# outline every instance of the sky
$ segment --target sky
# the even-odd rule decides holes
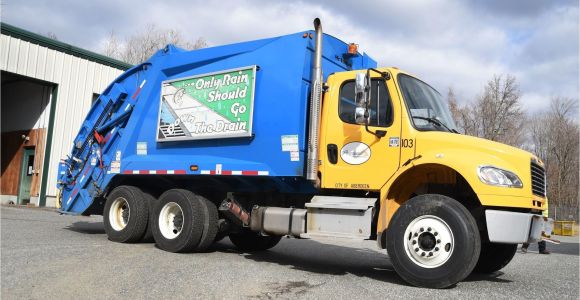
[[[160,28],[179,30],[186,39],[194,41],[201,36],[212,46],[282,35],[312,29],[312,20],[316,17],[321,18],[324,31],[345,41],[359,44],[361,49],[377,60],[380,66],[396,66],[421,78],[445,95],[449,87],[453,88],[461,104],[472,101],[481,93],[486,82],[495,75],[508,74],[516,76],[522,95],[522,105],[528,112],[533,113],[547,108],[551,97],[559,96],[579,99],[579,0],[463,0],[350,1],[338,0],[304,1],[231,0],[177,1],[110,0],[90,1],[67,0],[55,1],[25,0],[1,0],[1,21],[40,34],[54,33],[60,41],[97,52],[102,50],[112,29],[118,37],[129,37],[153,23]]]

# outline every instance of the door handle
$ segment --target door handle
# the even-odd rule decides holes
[[[327,147],[327,156],[330,163],[335,164],[337,163],[338,159],[338,148],[336,144],[328,144]]]

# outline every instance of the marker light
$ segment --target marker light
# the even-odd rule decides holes
[[[351,42],[348,46],[348,53],[351,54],[357,54],[358,50],[358,44],[352,43]]]

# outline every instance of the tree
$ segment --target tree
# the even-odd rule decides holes
[[[541,113],[531,118],[530,125],[528,130],[530,138],[531,150],[545,162],[548,188],[547,194],[551,204],[578,207],[579,161],[579,142],[580,131],[579,126],[575,118],[578,106],[578,100],[560,97],[554,97],[551,101],[549,111]]]
[[[479,136],[490,140],[503,142],[512,145],[518,146],[522,144],[524,138],[521,134],[523,127],[525,114],[521,109],[519,101],[520,97],[519,87],[514,76],[509,75],[496,75],[487,83],[482,95],[478,97],[474,109],[474,116],[480,124],[476,129]]]
[[[520,106],[520,91],[515,77],[508,74],[506,75],[495,75],[492,79],[488,81],[481,95],[477,97],[476,101],[462,106],[457,104],[453,90],[451,88],[448,94],[449,106],[456,123],[465,134],[476,136],[516,146],[521,146],[524,141],[524,136],[520,135],[525,123],[525,114]]]
[[[110,32],[109,37],[105,43],[102,52],[103,54],[126,62],[132,64],[137,64],[146,60],[156,52],[164,47],[168,44],[172,44],[185,49],[190,50],[202,48],[207,46],[206,42],[202,37],[193,42],[188,41],[184,39],[179,31],[172,29],[167,30],[158,28],[153,24],[149,24],[145,30],[122,40],[117,37],[114,31]]]
[[[463,106],[458,103],[456,95],[454,89],[450,87],[448,90],[447,97],[449,108],[455,123],[457,126],[459,131],[469,135],[476,135],[472,127],[471,122],[470,110],[468,105],[463,105]]]
[[[121,59],[122,53],[121,55],[122,46],[115,33],[113,29],[109,32],[109,36],[108,38],[105,42],[101,52],[103,55],[114,58]]]
[[[59,41],[58,40],[58,38],[56,34],[52,32],[50,32],[50,31],[46,33],[46,37],[50,38],[51,39]]]

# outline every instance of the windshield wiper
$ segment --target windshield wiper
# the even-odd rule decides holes
[[[443,123],[437,119],[432,117],[413,116],[411,117],[414,118],[424,120],[432,123],[440,127],[442,127],[446,129],[450,132],[455,133],[460,133],[454,129],[451,129]]]

